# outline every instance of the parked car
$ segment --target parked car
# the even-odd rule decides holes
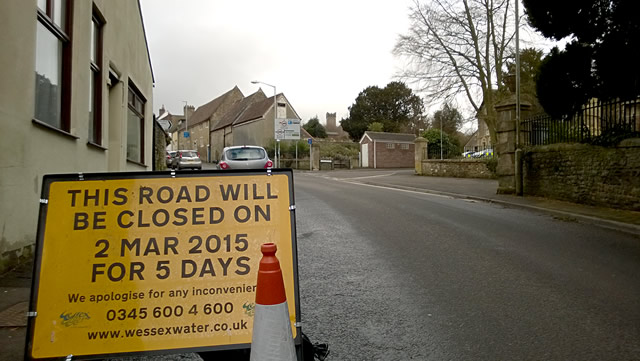
[[[462,153],[462,157],[467,158],[472,157],[472,156],[474,152],[475,151],[467,151]]]
[[[221,158],[217,165],[217,169],[222,170],[249,169],[265,169],[273,167],[273,162],[270,160],[266,151],[263,147],[250,145],[245,145],[241,146],[224,147]]]
[[[494,154],[492,149],[489,148],[489,149],[482,150],[474,153],[472,155],[473,158],[489,157],[493,157]]]
[[[173,168],[173,159],[175,156],[177,152],[178,151],[167,151],[166,154],[166,166],[169,168]]]
[[[189,168],[194,169],[202,169],[202,162],[200,158],[199,153],[195,150],[179,150],[173,158],[173,163],[172,161],[173,168],[180,170]]]

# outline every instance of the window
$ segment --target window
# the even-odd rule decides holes
[[[400,145],[402,150],[408,150],[409,148],[409,144],[403,143],[401,144]]]
[[[36,121],[61,130],[68,132],[70,128],[70,110],[71,38],[68,30],[70,28],[68,12],[70,7],[68,0],[38,0],[37,21],[36,63],[35,68],[36,77],[35,82],[35,102],[34,117]]]
[[[261,148],[252,148],[247,147],[243,148],[239,148],[227,150],[226,154],[226,158],[230,160],[236,160],[241,161],[254,160],[265,159],[266,155],[265,151]]]
[[[144,110],[146,101],[134,85],[129,82],[128,97],[128,108],[127,131],[127,159],[139,163],[144,163]]]
[[[393,143],[386,143],[386,148],[389,149],[395,149],[395,144]]]
[[[89,81],[90,96],[88,120],[88,139],[90,143],[102,145],[102,52],[102,28],[104,24],[103,18],[95,7],[94,8],[91,27],[90,65],[89,65],[91,73]]]
[[[286,105],[287,104],[283,103],[278,102],[277,105],[277,118],[280,119],[286,119],[287,116]]]

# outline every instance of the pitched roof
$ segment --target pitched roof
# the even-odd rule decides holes
[[[213,131],[235,124],[238,119],[242,119],[242,122],[261,117],[259,116],[249,119],[251,112],[249,112],[249,115],[245,115],[252,107],[253,103],[262,103],[265,97],[264,93],[260,89],[258,91],[235,103],[210,130]]]
[[[413,143],[416,138],[415,134],[397,133],[375,132],[370,131],[366,131],[362,137],[368,136],[372,140],[380,142],[402,142]]]
[[[240,91],[236,85],[234,88],[220,96],[205,104],[197,108],[197,110],[193,113],[189,119],[189,125],[195,125],[210,119],[211,117],[224,101],[226,97],[230,95],[233,91]]]
[[[263,117],[268,110],[273,107],[274,103],[274,96],[267,98],[251,103],[245,111],[234,121],[233,125],[239,124],[253,120]]]
[[[251,104],[249,106],[234,122],[233,125],[237,125],[257,119],[264,117],[267,112],[273,107],[274,103],[274,96],[262,99]],[[289,106],[293,112],[296,119],[300,119],[297,113],[283,93],[275,95],[279,101],[283,101],[283,97],[285,103],[289,105]],[[262,92],[261,88],[258,92]]]

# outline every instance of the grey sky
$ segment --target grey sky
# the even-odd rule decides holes
[[[316,115],[324,124],[326,112],[336,112],[338,120],[348,116],[348,109],[362,89],[371,85],[385,86],[393,77],[399,65],[391,53],[398,36],[407,31],[410,0],[324,0],[320,1],[292,0],[263,1],[259,0],[141,0],[142,8],[155,78],[154,107],[155,113],[163,104],[173,114],[181,114],[184,100],[198,107],[236,86],[247,96],[260,87],[250,83],[253,79],[276,85],[278,93],[283,92],[304,121]],[[268,96],[273,95],[272,87],[261,86]]]

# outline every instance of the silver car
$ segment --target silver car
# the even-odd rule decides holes
[[[166,154],[166,164],[167,168],[173,168],[173,164],[174,158],[177,153],[177,151],[167,151]]]
[[[270,160],[266,151],[263,147],[257,146],[243,145],[245,146],[240,146],[224,147],[221,158],[217,165],[217,169],[222,170],[251,169],[265,169],[273,167],[273,162]]]
[[[173,156],[173,168],[180,170],[189,168],[194,169],[202,169],[202,162],[197,151],[195,150],[180,150]]]

